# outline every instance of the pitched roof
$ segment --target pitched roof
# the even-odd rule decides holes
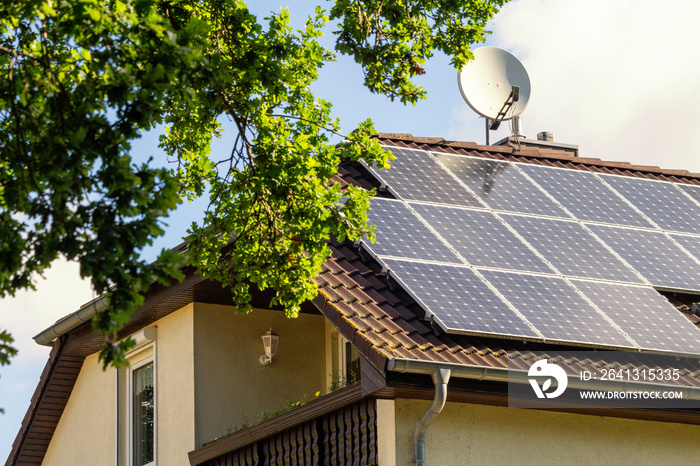
[[[424,320],[425,312],[399,285],[382,274],[382,266],[365,251],[348,242],[332,244],[332,257],[325,263],[317,279],[320,292],[314,303],[350,342],[378,368],[384,369],[388,361],[395,358],[404,358],[429,361],[505,368],[510,364],[527,370],[536,353],[578,349],[565,346],[477,336],[465,336],[446,333]],[[700,184],[700,175],[680,170],[665,170],[657,167],[641,166],[620,162],[608,162],[597,159],[575,157],[566,152],[528,148],[517,149],[509,146],[482,146],[472,143],[454,142],[436,138],[417,138],[407,134],[379,134],[378,139],[384,145],[473,156],[515,162],[521,162],[691,184]],[[345,162],[340,166],[336,180],[344,185],[353,184],[367,188],[378,187],[379,183],[361,164]],[[571,360],[567,362],[574,370],[586,364],[619,365],[633,364],[641,368],[644,364],[631,353],[621,360],[618,353],[615,360],[606,359],[604,351],[599,360],[586,362]],[[700,328],[700,317],[691,312],[689,296],[667,293],[668,297],[691,322]],[[691,386],[700,386],[700,362],[688,358],[684,382]],[[379,195],[393,197],[384,190]]]
[[[377,369],[384,371],[389,360],[399,358],[501,368],[512,366],[527,369],[538,353],[570,349],[565,346],[477,336],[452,335],[440,331],[424,320],[425,311],[399,286],[382,274],[382,266],[363,250],[348,242],[331,244],[332,256],[324,263],[322,271],[316,279],[320,293],[312,302]],[[99,348],[100,338],[93,334],[88,322],[63,335],[58,347],[52,352],[6,464],[40,464],[79,372],[83,358]],[[406,134],[379,134],[378,139],[384,145],[543,165],[700,185],[700,174],[586,158],[579,158],[565,152],[524,147],[486,146],[466,142],[448,141],[438,138],[419,138]],[[133,333],[191,301],[225,303],[230,302],[230,296],[216,284],[203,279],[187,269],[187,279],[182,283],[168,288],[154,287],[148,292],[144,306],[135,313],[122,336]],[[351,184],[367,188],[378,188],[381,184],[360,164],[343,161],[334,180],[344,185]],[[576,371],[591,365],[606,366],[643,365],[632,351],[613,360],[600,351],[600,357],[592,360],[568,359],[566,364]],[[681,384],[700,387],[700,361],[685,358],[682,362]],[[665,294],[699,328],[700,318],[691,311],[688,295]],[[377,196],[392,197],[387,191],[380,191]],[[270,300],[255,294],[261,304]]]

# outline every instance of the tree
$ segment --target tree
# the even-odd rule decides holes
[[[295,317],[301,303],[316,296],[312,279],[328,255],[328,238],[355,239],[372,234],[366,215],[372,193],[352,186],[344,190],[330,183],[341,157],[387,168],[391,157],[371,137],[375,129],[369,119],[337,146],[330,139],[341,130],[328,102],[314,97],[309,89],[323,65],[335,56],[318,42],[328,21],[337,21],[335,51],[352,56],[364,72],[367,89],[411,105],[426,94],[412,79],[425,73],[424,62],[437,50],[449,54],[456,69],[471,59],[470,44],[484,40],[486,23],[506,0],[336,0],[327,12],[318,7],[302,31],[291,30],[286,8],[262,21],[250,13],[242,0],[5,0],[0,9],[0,296],[33,286],[31,281],[60,255],[79,262],[82,276],[89,277],[96,292],[107,296],[109,307],[93,319],[93,328],[107,337],[101,356],[105,364],[122,364],[127,343],[115,344],[118,331],[144,299],[139,292],[156,280],[166,284],[181,277],[176,254],[165,250],[151,265],[140,258],[139,251],[162,233],[162,217],[184,200],[207,195],[211,201],[202,221],[191,225],[187,260],[205,276],[230,286],[238,310],[250,311],[250,285],[276,290],[273,302]],[[159,142],[175,165],[169,169],[134,164],[130,155],[131,143],[143,131],[164,125],[166,129]],[[229,154],[212,154],[210,146],[224,116],[234,123],[238,134]],[[1,361],[12,355],[10,335],[2,332]]]

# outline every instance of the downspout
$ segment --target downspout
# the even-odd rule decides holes
[[[439,367],[433,371],[431,375],[435,388],[435,394],[432,404],[419,420],[414,431],[414,458],[413,463],[419,466],[424,466],[425,462],[425,434],[427,429],[432,422],[442,410],[445,404],[447,396],[447,385],[450,379],[451,371],[449,368]]]

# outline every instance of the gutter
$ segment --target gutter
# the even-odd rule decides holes
[[[466,379],[508,383],[529,384],[528,370],[513,369],[417,360],[401,358],[388,360],[387,370],[392,372],[431,375],[435,388],[435,397],[430,407],[417,423],[414,433],[414,458],[413,463],[421,466],[425,465],[425,432],[430,424],[437,416],[444,406],[447,395],[447,383],[451,377]],[[668,385],[663,384],[629,381],[610,381],[592,380],[584,381],[576,374],[567,374],[569,388],[579,389],[626,392],[630,391],[653,392],[672,389],[683,393],[683,400],[700,400],[700,387]]]
[[[80,325],[91,320],[93,316],[106,309],[107,303],[104,295],[96,298],[84,305],[78,310],[60,319],[52,326],[46,329],[32,338],[37,344],[45,346],[53,346],[55,340],[66,333]]]
[[[107,302],[104,294],[82,306],[76,311],[58,320],[55,324],[33,337],[37,344],[45,346],[53,346],[56,339],[72,330],[82,324],[91,320],[93,316],[101,312],[107,308]],[[170,250],[182,254],[182,261],[176,266],[180,271],[187,265],[186,255],[188,242],[183,242]],[[152,283],[157,281],[155,278]]]

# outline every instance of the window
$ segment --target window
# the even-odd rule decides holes
[[[116,391],[117,395],[116,405],[117,417],[115,466],[154,466],[157,462],[157,389],[156,327],[148,327],[134,335],[135,347],[125,356],[129,363],[129,367],[117,369]]]
[[[337,331],[331,334],[332,342],[332,362],[329,387],[331,391],[356,383],[360,380],[360,355],[356,348]]]
[[[347,340],[343,339],[345,342],[345,378],[348,385],[358,382],[360,378],[360,364],[359,351]]]
[[[155,409],[154,376],[154,365],[152,359],[137,368],[132,367],[131,374],[131,435],[132,465],[139,466],[154,464],[155,458]]]

